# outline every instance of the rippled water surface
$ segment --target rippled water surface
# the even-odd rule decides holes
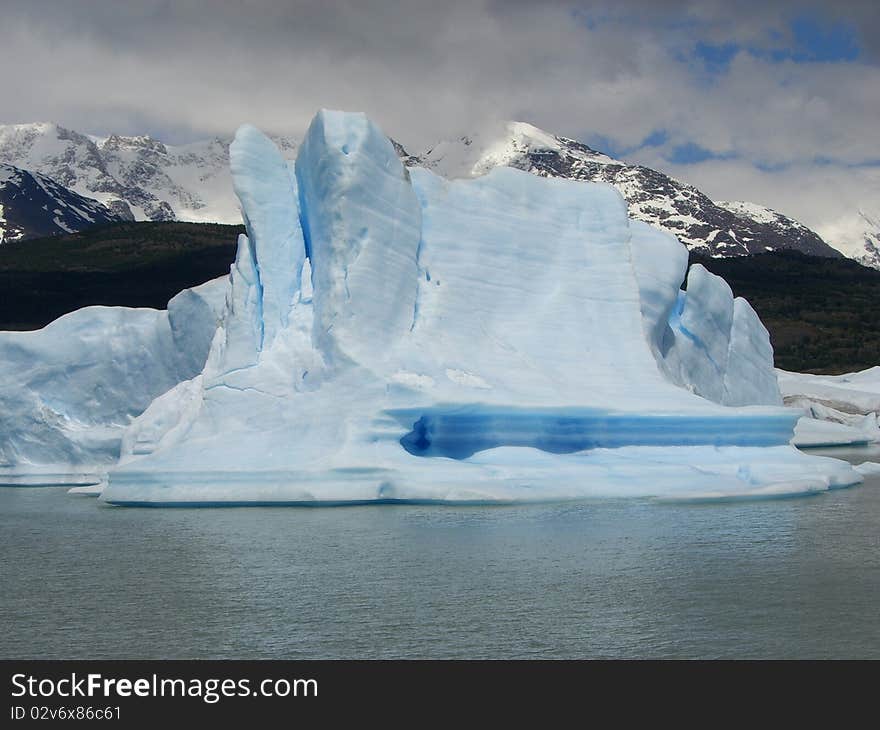
[[[806,498],[697,505],[665,504],[644,500],[610,500],[548,505],[489,507],[387,506],[333,508],[137,509],[107,507],[59,489],[0,489],[0,658],[251,658],[762,657],[880,657],[880,478],[862,486]],[[855,461],[880,460],[880,452],[860,450],[824,452]]]

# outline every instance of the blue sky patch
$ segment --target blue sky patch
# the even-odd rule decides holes
[[[605,154],[617,159],[620,159],[633,150],[633,148],[622,144],[618,141],[611,137],[597,133],[587,132],[580,136],[579,139],[583,140],[588,146],[597,151]]]
[[[594,150],[608,155],[616,159],[624,159],[641,149],[661,147],[667,144],[669,140],[669,133],[664,129],[658,129],[653,131],[639,143],[635,145],[626,145],[609,136],[590,132],[584,133],[577,137]]]
[[[834,63],[844,63],[859,60],[861,53],[856,32],[852,26],[844,23],[826,23],[809,16],[801,16],[792,20],[789,25],[790,39],[789,44],[770,49],[755,47],[748,49],[754,56],[773,62],[791,61],[797,63],[811,63],[815,62]]]
[[[800,17],[791,22],[791,29],[794,41],[794,50],[791,56],[792,60],[798,61],[835,62],[856,60],[860,53],[855,31],[852,27],[842,23],[826,25],[807,17]]]
[[[673,55],[681,62],[692,63],[696,60],[701,68],[712,77],[726,73],[738,52],[745,51],[757,58],[776,63],[791,61],[797,63],[823,62],[828,63],[856,61],[861,54],[855,29],[846,23],[829,23],[812,16],[798,16],[788,23],[788,35],[774,29],[768,34],[773,45],[769,47],[756,45],[744,46],[734,42],[718,43],[699,41],[695,44],[690,54],[679,51]]]
[[[737,156],[733,153],[715,153],[710,150],[692,142],[688,142],[674,147],[671,151],[665,155],[666,159],[673,164],[694,164],[716,159],[732,159]]]
[[[643,140],[639,146],[640,148],[649,147],[659,147],[665,145],[668,141],[669,137],[668,132],[664,129],[659,129],[654,131]]]
[[[712,73],[721,73],[727,71],[731,61],[737,53],[742,49],[740,45],[733,43],[728,43],[717,45],[702,42],[698,42],[694,49],[694,54],[703,64],[706,70]]]

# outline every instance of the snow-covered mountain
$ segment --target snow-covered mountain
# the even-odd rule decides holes
[[[97,201],[80,195],[59,184],[46,176],[0,163],[0,244],[29,238],[75,232],[94,225],[117,222],[123,219]]]
[[[449,178],[477,177],[500,165],[522,169],[540,176],[606,182],[617,188],[628,202],[630,216],[674,233],[688,247],[715,256],[743,255],[787,248],[810,254],[836,257],[841,255],[814,232],[790,218],[752,203],[717,203],[697,189],[652,169],[616,160],[577,141],[557,136],[525,123],[509,121],[490,133],[460,137],[412,154],[395,142],[395,147],[406,165],[427,167]],[[229,175],[229,140],[219,138],[178,146],[167,145],[149,136],[95,138],[49,123],[0,126],[0,161],[45,174],[81,194],[94,197],[124,216],[129,212],[137,219],[237,223],[241,218]],[[296,137],[273,137],[286,159],[294,159],[298,145]]]
[[[880,269],[880,208],[873,211],[859,210],[854,214],[821,228],[821,232],[825,240],[849,257],[867,266]]]
[[[119,214],[133,216],[135,220],[176,220],[200,222],[240,223],[239,205],[234,195],[229,174],[229,140],[217,138],[178,146],[167,145],[149,136],[129,136],[113,135],[102,138],[86,135],[49,122],[0,126],[0,161],[43,174],[79,193],[97,199]],[[295,154],[296,141],[282,137],[274,140],[285,153]]]

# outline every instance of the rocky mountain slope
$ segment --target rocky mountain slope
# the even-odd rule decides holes
[[[117,222],[123,219],[95,200],[81,196],[45,176],[0,163],[0,244],[30,238],[76,232],[92,226]]]

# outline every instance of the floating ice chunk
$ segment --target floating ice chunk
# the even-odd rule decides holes
[[[100,496],[106,486],[106,482],[103,480],[97,483],[71,487],[68,491],[68,494],[90,496],[97,497],[95,496]]]
[[[863,463],[854,467],[856,471],[865,476],[869,476],[880,475],[880,463],[872,462],[863,462]]]
[[[112,307],[88,307],[64,316],[35,332],[0,332],[0,483],[82,483],[81,474],[99,472],[117,459],[124,429],[151,401],[180,382],[197,374],[203,368],[211,336],[216,327],[225,280],[216,280],[173,297],[166,311]]]
[[[873,440],[871,435],[860,429],[834,422],[807,417],[798,420],[791,443],[800,448],[812,448],[838,446],[845,446],[866,445]]]
[[[869,442],[880,442],[880,366],[860,372],[834,376],[791,373],[777,369],[778,380],[786,404],[805,410],[808,416],[799,423],[794,443],[798,445],[825,445],[821,438],[831,438],[835,444],[863,444]]]
[[[867,415],[873,413],[880,413],[880,365],[860,372],[840,375],[819,375],[795,373],[777,370],[781,390],[786,401],[800,397],[847,413]]]

